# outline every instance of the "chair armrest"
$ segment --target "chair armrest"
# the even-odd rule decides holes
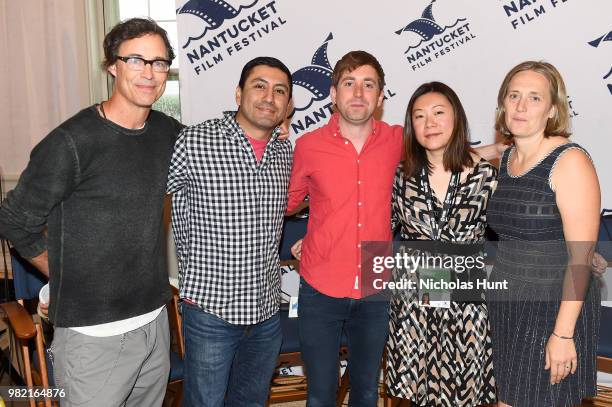
[[[0,303],[0,308],[4,311],[7,316],[17,338],[21,340],[25,340],[33,338],[36,334],[36,330],[32,318],[25,309],[25,308],[16,302]]]
[[[184,341],[182,327],[182,317],[181,313],[179,309],[179,291],[175,286],[171,286],[173,294],[171,301],[167,305],[167,310],[169,321],[170,328],[171,332],[171,337],[175,339],[177,347],[176,352],[181,360],[184,359],[185,350],[184,345]]]

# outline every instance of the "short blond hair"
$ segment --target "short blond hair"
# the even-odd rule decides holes
[[[495,129],[507,138],[512,138],[512,135],[506,125],[505,116],[504,101],[507,95],[510,82],[516,74],[525,71],[534,71],[544,76],[548,81],[552,106],[556,109],[554,117],[548,120],[544,134],[546,138],[552,136],[569,137],[571,134],[571,127],[569,109],[565,84],[559,72],[552,64],[541,61],[526,61],[517,65],[508,72],[503,81],[498,93],[495,125]]]

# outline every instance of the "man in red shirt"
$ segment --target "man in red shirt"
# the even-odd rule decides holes
[[[391,241],[391,197],[393,176],[402,155],[402,127],[389,125],[373,118],[375,110],[383,103],[384,72],[375,57],[365,51],[350,51],[336,63],[332,76],[331,97],[337,111],[326,125],[297,139],[294,154],[287,213],[291,213],[300,207],[305,196],[309,194],[310,214],[307,232],[300,249],[300,287],[298,304],[300,345],[308,376],[308,407],[335,405],[338,378],[338,353],[343,327],[348,338],[351,391],[349,405],[354,406],[377,406],[379,369],[388,330],[388,300],[382,295],[367,295],[373,292],[372,275],[363,270],[368,259],[362,257],[362,244],[369,241]],[[505,146],[495,144],[479,148],[478,153],[488,159],[497,157]]]
[[[388,329],[388,301],[383,298],[365,297],[366,288],[362,283],[361,246],[364,241],[390,241],[392,237],[390,225],[392,180],[402,154],[402,127],[389,125],[372,117],[383,101],[384,73],[378,61],[366,51],[351,51],[336,63],[332,77],[331,97],[337,111],[326,125],[299,138],[296,143],[289,192],[288,212],[294,211],[308,194],[310,198],[310,216],[307,234],[303,241],[300,269],[301,277],[298,308],[301,351],[308,376],[308,405],[312,407],[335,405],[338,378],[338,354],[343,326],[347,335],[349,350],[349,370],[351,386],[350,406],[376,406],[378,397],[378,373]]]

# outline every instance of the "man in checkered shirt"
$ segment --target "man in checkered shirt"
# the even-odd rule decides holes
[[[292,74],[280,60],[268,57],[258,57],[244,65],[236,92],[237,112],[225,112],[222,117],[185,128],[177,140],[169,171],[168,192],[174,194],[172,221],[179,263],[185,344],[185,406],[263,406],[267,399],[269,386],[282,340],[279,314],[280,284],[278,248],[280,241],[292,160],[291,142],[279,140],[279,124],[285,119],[292,92]]]

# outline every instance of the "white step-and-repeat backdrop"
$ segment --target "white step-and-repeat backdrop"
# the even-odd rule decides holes
[[[222,111],[235,108],[234,93],[243,63],[259,55],[273,56],[282,60],[294,74],[294,93],[295,111],[291,125],[292,139],[327,122],[332,110],[329,94],[332,67],[339,58],[350,50],[362,49],[376,55],[387,75],[386,99],[380,117],[391,124],[403,123],[407,103],[412,92],[423,82],[437,80],[447,83],[459,94],[468,115],[474,142],[489,143],[494,140],[493,119],[498,89],[506,72],[517,63],[527,59],[545,60],[552,63],[560,70],[567,84],[573,123],[573,140],[583,145],[591,153],[597,168],[603,192],[603,207],[612,208],[612,0],[318,0],[177,0],[177,14],[180,67],[180,92],[183,123],[192,124],[220,115]]]
[[[603,207],[612,209],[612,0],[307,0],[177,0],[177,14],[180,67],[180,88],[182,119],[185,124],[193,124],[218,116],[225,110],[235,109],[235,90],[243,64],[257,56],[274,56],[283,61],[293,73],[295,110],[292,118],[291,135],[293,139],[326,123],[333,109],[329,96],[332,68],[338,59],[350,50],[364,49],[378,58],[386,73],[385,103],[378,117],[392,124],[403,124],[407,103],[413,91],[422,83],[434,80],[445,82],[459,94],[467,113],[472,131],[472,141],[486,144],[495,141],[493,126],[497,92],[503,78],[511,67],[525,60],[546,60],[558,68],[566,81],[573,124],[573,140],[583,145],[591,154],[597,168],[602,188]],[[293,273],[283,273],[283,290],[296,296],[297,276]]]

